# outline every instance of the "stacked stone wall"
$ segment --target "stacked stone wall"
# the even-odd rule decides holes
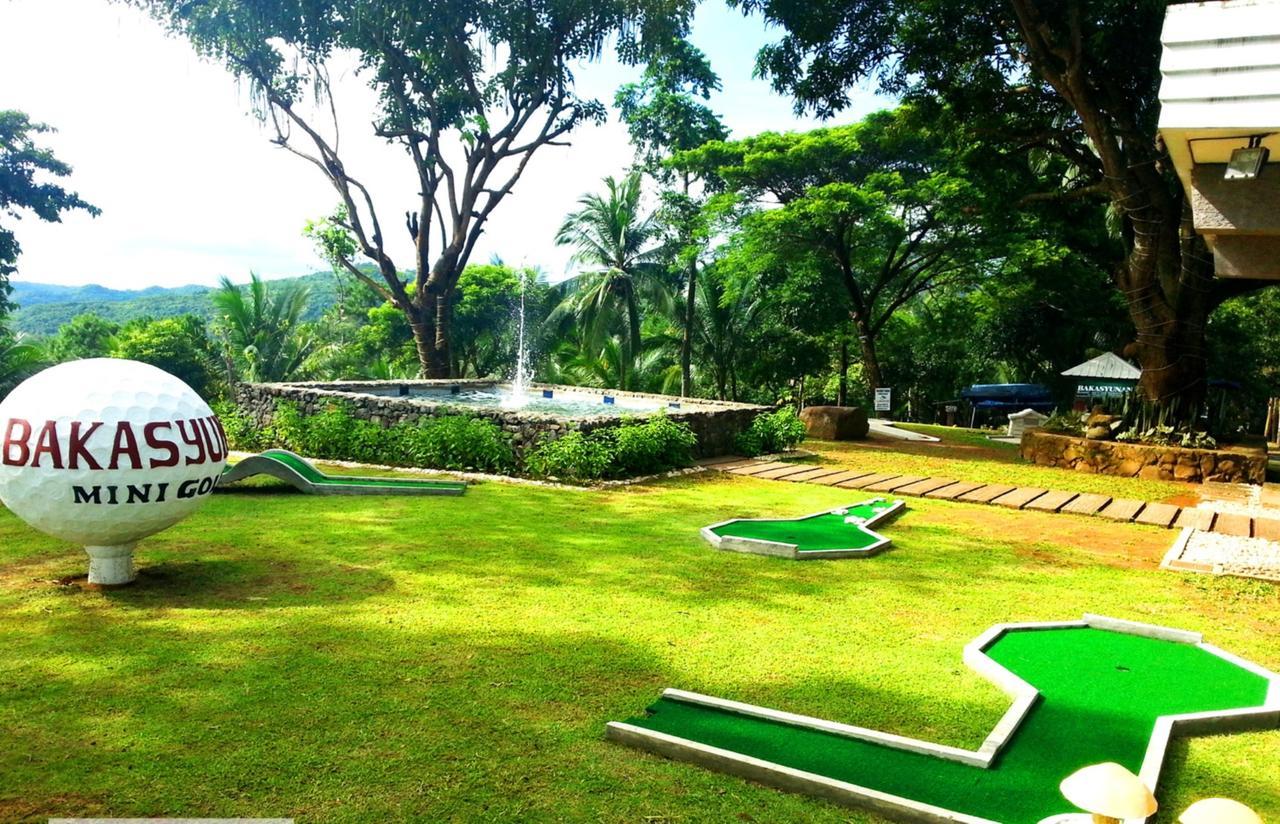
[[[1246,483],[1261,484],[1265,481],[1268,454],[1261,450],[1240,449],[1211,450],[1093,440],[1038,431],[1024,433],[1021,443],[1021,454],[1026,459],[1040,465],[1059,467],[1083,472],[1170,481]]]
[[[447,415],[462,415],[491,420],[509,434],[519,462],[523,464],[524,454],[540,440],[557,438],[573,428],[585,432],[622,425],[624,414],[595,415],[576,418],[514,410],[442,403],[422,398],[374,395],[369,391],[434,388],[487,388],[495,385],[492,381],[452,380],[430,381],[240,384],[233,394],[237,405],[257,426],[269,426],[279,401],[285,400],[295,404],[303,416],[313,415],[338,402],[345,404],[354,417],[387,426]],[[590,388],[534,384],[530,391],[548,390],[678,402],[682,408],[667,410],[670,418],[687,424],[698,438],[697,456],[710,457],[734,453],[737,435],[749,427],[755,417],[770,408],[755,405],[700,400],[696,403],[670,397]]]

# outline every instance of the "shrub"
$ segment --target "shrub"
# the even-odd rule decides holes
[[[696,437],[686,424],[674,421],[664,414],[659,414],[642,423],[625,423],[616,429],[602,430],[601,435],[612,435],[614,443],[614,463],[618,471],[626,475],[639,475],[652,474],[689,465],[692,461],[693,450],[696,445]]]
[[[262,428],[257,426],[248,415],[244,414],[236,404],[226,400],[212,403],[211,407],[223,426],[229,445],[233,449],[243,451],[260,451],[269,447],[275,443],[275,435],[271,427]]]
[[[792,407],[787,406],[772,412],[759,415],[753,420],[751,426],[737,437],[737,445],[739,452],[749,457],[758,455],[785,451],[793,448],[806,438],[806,430],[803,422]]]
[[[400,449],[389,454],[408,456],[415,465],[447,469],[503,472],[510,471],[515,466],[515,456],[510,443],[498,425],[488,420],[465,416],[443,416],[424,419],[418,425],[402,424],[392,428],[392,437],[400,439]]]
[[[1070,411],[1066,412],[1055,412],[1041,424],[1042,431],[1058,434],[1077,436],[1083,436],[1085,428],[1083,421],[1083,416],[1078,413]]]
[[[587,481],[602,478],[610,468],[614,453],[609,438],[604,438],[595,433],[591,437],[578,430],[572,430],[554,439],[544,438],[530,452],[526,458],[526,467],[531,474],[541,477],[551,477],[572,481]]]
[[[389,427],[354,417],[347,405],[336,403],[311,416],[303,416],[294,404],[282,400],[277,406],[273,422],[274,443],[315,458],[456,470],[509,471],[515,464],[514,452],[508,439],[497,424],[484,419],[465,416],[446,416],[422,419],[418,424],[402,423]]]
[[[545,438],[532,449],[525,460],[530,474],[580,482],[601,479],[653,474],[689,465],[698,439],[686,424],[672,420],[663,413],[643,421],[626,420],[619,427],[595,430],[588,434],[573,430],[555,439]]]

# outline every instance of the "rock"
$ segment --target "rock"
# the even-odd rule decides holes
[[[1112,432],[1110,426],[1106,425],[1092,425],[1086,430],[1085,437],[1091,440],[1110,440],[1112,437]]]
[[[1162,473],[1160,467],[1156,465],[1150,465],[1142,468],[1138,474],[1138,477],[1145,480],[1162,480]]]
[[[869,431],[869,425],[866,412],[860,407],[813,406],[803,409],[800,413],[800,418],[805,424],[808,435],[816,439],[841,441],[865,439]]]

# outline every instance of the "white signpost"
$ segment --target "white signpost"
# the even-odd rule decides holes
[[[887,387],[879,387],[874,389],[874,410],[877,412],[887,412],[891,410],[891,388]]]
[[[54,537],[83,545],[90,558],[89,583],[108,586],[126,584],[134,579],[132,552],[137,542],[184,519],[208,499],[225,466],[228,446],[221,424],[204,400],[181,380],[151,365],[120,359],[89,359],[62,364],[43,371],[20,384],[0,405],[0,501],[27,524]]]

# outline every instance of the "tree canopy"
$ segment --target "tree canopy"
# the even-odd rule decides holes
[[[988,142],[1002,142],[1034,162],[1050,156],[1063,167],[1055,186],[1023,193],[1024,200],[1100,198],[1108,202],[1124,249],[1113,270],[1114,284],[1125,297],[1136,332],[1135,348],[1143,368],[1142,389],[1149,399],[1191,409],[1205,390],[1205,330],[1208,314],[1225,299],[1265,284],[1214,281],[1212,261],[1202,239],[1192,231],[1183,191],[1156,136],[1161,28],[1167,0],[1085,2],[1081,0],[1006,0],[994,3],[960,0],[731,0],[732,4],[782,27],[782,38],[760,51],[757,68],[795,98],[797,107],[828,115],[846,107],[852,87],[875,79],[883,89],[923,104],[940,99],[956,111],[960,123]]]
[[[604,118],[604,105],[576,94],[573,64],[598,58],[612,41],[623,60],[636,61],[685,31],[693,3],[689,0],[537,0],[516,4],[500,0],[320,0],[303,4],[254,2],[250,0],[128,0],[147,9],[206,54],[222,61],[236,76],[248,80],[279,145],[313,164],[332,184],[342,205],[333,222],[349,235],[350,243],[330,243],[339,265],[371,286],[405,314],[415,338],[422,371],[433,378],[448,375],[452,292],[495,208],[511,193],[536,149],[560,142],[578,124]],[[377,135],[400,147],[411,162],[421,197],[405,212],[405,227],[416,247],[412,281],[403,281],[388,249],[385,220],[356,170],[345,166],[340,151],[339,120],[330,91],[328,63],[336,54],[355,54],[362,74],[379,95],[376,110],[367,114]],[[377,265],[380,281],[355,266],[355,252]]]
[[[31,121],[25,113],[12,110],[0,110],[0,218],[5,219],[0,225],[0,321],[12,310],[9,301],[11,276],[17,271],[17,262],[21,249],[14,230],[9,222],[19,220],[26,212],[46,222],[60,222],[63,213],[75,210],[84,210],[96,216],[100,211],[73,192],[69,192],[49,178],[65,178],[71,174],[71,166],[56,158],[52,151],[37,144],[37,136],[55,131],[48,125]]]

